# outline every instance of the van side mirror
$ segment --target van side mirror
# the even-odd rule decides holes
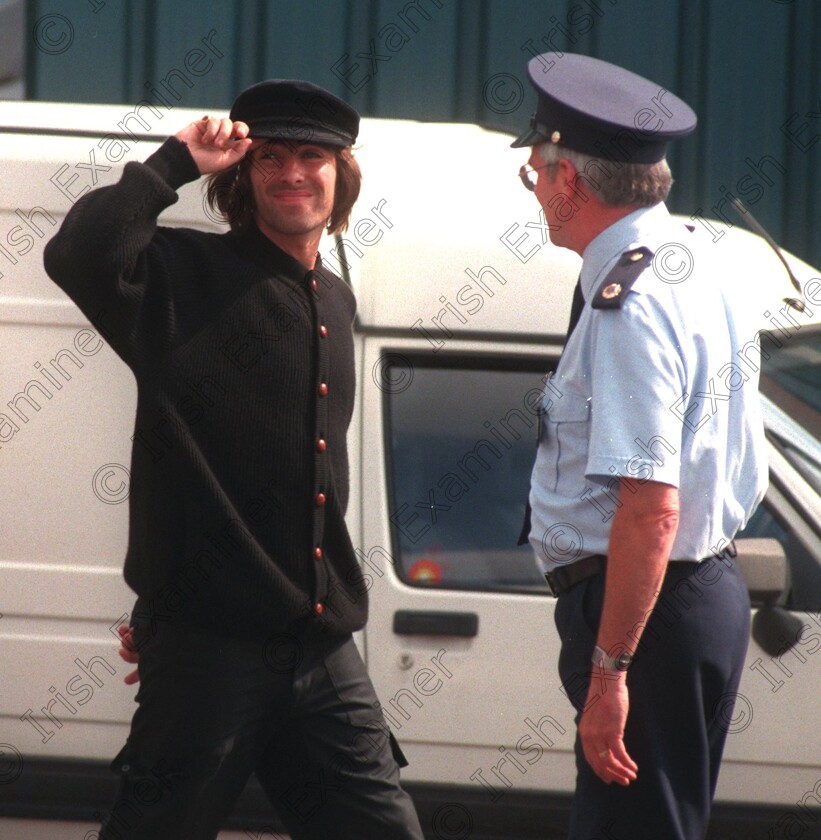
[[[780,542],[772,538],[744,538],[735,541],[737,553],[735,561],[745,580],[750,597],[753,607],[776,603],[787,586],[787,558],[783,547]]]
[[[736,540],[737,557],[736,561],[747,585],[753,607],[759,607],[753,618],[751,630],[752,636],[761,648],[772,657],[781,656],[799,642],[804,626],[800,617],[775,603],[780,597],[787,585],[787,560],[783,546],[773,538],[752,538]]]

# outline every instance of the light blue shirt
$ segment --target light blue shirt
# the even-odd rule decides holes
[[[736,297],[730,300],[721,280],[732,267],[723,266],[714,242],[674,221],[663,204],[635,211],[603,231],[584,250],[581,283],[586,304],[553,377],[545,383],[543,407],[545,414],[531,485],[532,528],[529,538],[544,572],[591,554],[607,554],[612,519],[619,505],[619,478],[626,478],[628,490],[652,480],[679,488],[680,520],[671,560],[699,560],[720,552],[746,522],[762,498],[767,485],[767,462],[758,388],[757,315]],[[593,309],[590,304],[602,282],[624,252],[642,244],[656,254],[625,297],[619,310]]]

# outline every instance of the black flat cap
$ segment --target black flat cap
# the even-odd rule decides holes
[[[344,147],[354,143],[358,134],[360,116],[354,109],[342,100],[325,90],[309,82],[296,80],[269,80],[255,84],[238,95],[231,108],[230,120],[246,122],[250,129],[249,137],[287,140],[293,142],[313,143]]]
[[[530,146],[548,141],[602,159],[634,163],[654,163],[664,158],[668,142],[693,132],[698,118],[686,103],[659,85],[620,67],[598,59],[582,55],[553,52],[534,57],[528,64],[528,76],[538,95],[537,109],[528,130],[510,145],[517,147]]]

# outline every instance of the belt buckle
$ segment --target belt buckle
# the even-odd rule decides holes
[[[559,594],[556,588],[552,579],[552,572],[547,572],[544,576],[551,593],[554,597],[558,598]]]

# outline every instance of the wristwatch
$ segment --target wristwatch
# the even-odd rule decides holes
[[[593,664],[598,668],[608,671],[626,672],[633,662],[633,656],[627,652],[623,652],[617,657],[610,657],[601,647],[596,646],[593,651],[592,660]]]

